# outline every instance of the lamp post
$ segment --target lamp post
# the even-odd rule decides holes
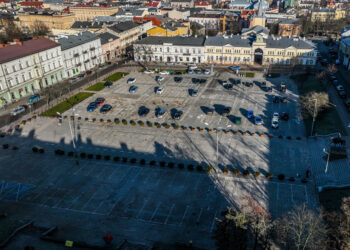
[[[312,137],[314,126],[316,114],[317,103],[317,99],[313,99],[310,101],[315,101],[315,103],[313,115],[313,119],[312,124],[310,137],[311,135]]]
[[[330,155],[330,148],[328,152],[327,152],[325,148],[323,148],[323,152],[327,154],[327,160],[326,164],[325,173],[329,172],[328,171],[328,167]]]
[[[216,130],[216,166],[218,169],[218,152],[219,144],[218,131],[222,129],[221,127],[217,127]],[[219,125],[222,117],[221,115],[220,118],[218,122],[218,126]]]

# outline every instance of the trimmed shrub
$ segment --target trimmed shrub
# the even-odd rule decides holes
[[[162,161],[158,164],[162,167],[166,167],[165,166],[166,163],[163,161]]]
[[[291,136],[287,136],[287,139],[290,140],[293,138]]]
[[[193,131],[194,133],[195,129],[194,127],[193,127],[191,127],[191,131]]]
[[[253,78],[255,74],[252,72],[247,72],[245,73],[246,77]]]
[[[297,139],[295,140],[299,140],[303,139],[299,136],[295,138]]]
[[[8,149],[9,148],[9,144],[3,144],[2,147],[3,145],[3,149]]]
[[[132,120],[131,119],[130,123],[132,126],[136,126],[136,122]]]
[[[195,167],[191,164],[190,164],[187,166],[188,170],[192,171],[194,168]]]
[[[198,170],[196,171],[202,171],[203,170],[203,166],[201,165],[197,165],[196,169]]]
[[[142,121],[140,121],[138,122],[141,127],[145,126],[144,125],[144,122]]]
[[[281,135],[278,136],[279,139],[283,139],[283,136]]]
[[[89,159],[93,159],[93,154],[88,154],[87,157]]]
[[[108,118],[107,122],[110,126],[111,125],[113,124],[111,120],[109,119]]]
[[[36,147],[32,147],[32,151],[36,153],[37,151],[38,153],[38,148]]]
[[[239,134],[237,133],[239,132],[235,130],[233,133],[235,135]]]
[[[140,162],[141,165],[145,165],[146,164],[146,160],[145,159],[141,159]]]
[[[106,161],[110,160],[110,156],[109,155],[105,155],[104,158]]]
[[[252,131],[251,136],[254,136],[256,134],[253,132]]]
[[[127,125],[128,123],[124,118],[122,121],[123,125]]]
[[[280,174],[277,176],[279,180],[284,180],[285,179],[285,175],[284,174]]]
[[[165,127],[167,129],[171,128],[170,127],[170,125],[166,124]]]
[[[60,149],[56,149],[55,152],[56,155],[64,155],[64,151]]]
[[[122,160],[125,164],[128,160],[128,158],[127,157],[123,157]]]
[[[93,118],[92,121],[94,124],[96,122],[96,118]]]
[[[229,170],[226,166],[223,170],[224,175],[225,174],[228,174],[229,172]]]
[[[261,175],[261,173],[257,171],[255,172],[254,173],[254,177],[257,178]]]
[[[212,129],[208,129],[208,133],[211,133],[209,134],[213,133],[213,130]]]
[[[161,124],[158,123],[156,127],[159,128],[161,128]]]
[[[13,150],[17,150],[20,149],[16,146],[13,146],[12,149]]]
[[[151,160],[149,164],[149,165],[154,166],[156,165],[156,161],[155,160]]]
[[[264,134],[262,133],[261,132],[260,137],[264,137]]]
[[[212,171],[213,169],[213,167],[211,166],[207,166],[206,168],[206,172],[208,172],[208,173]]]
[[[204,129],[203,128],[199,128],[199,132],[202,132],[200,133],[204,132]]]
[[[70,157],[74,156],[74,152],[70,151],[70,153],[69,151],[67,155]],[[89,154],[88,157],[89,159]],[[91,154],[91,156],[92,156],[92,155]]]
[[[83,152],[81,153],[80,154],[81,159],[82,158],[86,158],[86,154],[87,153]]]
[[[137,161],[137,159],[135,158],[133,158],[129,161],[133,164],[135,164]]]
[[[87,122],[89,121],[89,118],[86,118],[84,119],[86,123]]]
[[[247,132],[242,132],[242,135],[245,136],[247,135]]]
[[[189,130],[188,129],[188,128],[184,126],[183,129],[185,131]]]
[[[243,172],[244,177],[245,176],[249,176],[250,174],[249,170],[245,169]]]
[[[179,163],[178,166],[179,169],[183,169],[184,168],[184,164],[183,163]]]
[[[148,121],[147,124],[148,127],[152,127],[153,125],[153,123]]]
[[[120,121],[117,117],[114,121],[114,122],[116,125],[120,124]]]
[[[112,159],[116,162],[120,161],[120,157],[118,156],[116,156]]]
[[[176,124],[175,126],[174,124],[174,129],[177,130],[178,130],[180,126]]]
[[[46,151],[42,148],[40,148],[38,152],[42,154]]]
[[[175,164],[173,162],[169,162],[168,165],[169,168],[173,168]]]
[[[291,177],[288,179],[290,182],[294,182],[295,181],[295,177]]]
[[[226,129],[225,134],[229,134],[230,132],[231,131],[227,130]]]
[[[233,171],[232,171],[235,176],[237,176],[241,174],[241,172],[237,169],[233,169]]]
[[[94,156],[96,157],[96,159],[100,160],[102,158],[101,155],[97,154],[99,155]]]

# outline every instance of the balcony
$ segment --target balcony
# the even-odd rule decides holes
[[[82,54],[85,54],[89,51],[86,50],[82,52],[84,53]]]
[[[94,51],[95,49],[95,47],[91,47],[90,50],[90,51]]]
[[[76,53],[75,52],[74,57],[79,57],[79,55],[80,54]]]
[[[96,59],[98,57],[94,56],[93,55],[92,59]]]

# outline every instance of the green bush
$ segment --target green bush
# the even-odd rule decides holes
[[[184,168],[184,164],[183,163],[179,163],[178,166],[179,169],[183,169]]]
[[[117,163],[120,159],[120,157],[116,156],[114,158],[115,163],[116,161]]]
[[[256,171],[255,173],[254,171],[254,177],[258,178],[261,174],[261,173]]]
[[[131,122],[130,120],[130,124],[133,126],[137,125],[136,124],[136,122],[132,120]]]
[[[8,149],[9,148],[9,144],[3,144],[3,149]]]
[[[211,166],[207,166],[206,169],[207,172],[211,172],[213,169],[213,167]]]
[[[279,180],[284,180],[285,179],[285,175],[283,174],[279,174],[278,177]]]
[[[122,122],[125,126],[126,125],[128,124],[127,120],[123,119],[125,120],[122,120]]]
[[[191,164],[190,164],[187,166],[188,170],[192,171],[194,168],[195,167]]]
[[[110,81],[114,82],[117,81],[123,77],[123,75],[125,76],[129,74],[125,72],[118,72],[104,79],[104,81]]]
[[[255,74],[252,72],[246,72],[245,76],[246,74],[246,78],[247,77],[253,78]]]
[[[229,174],[229,170],[226,166],[223,170],[223,173],[227,174],[228,172]]]
[[[152,127],[153,125],[153,123],[148,121],[147,124],[148,127]]]
[[[266,176],[267,179],[269,179],[273,178],[273,174],[271,173],[267,173]]]
[[[114,120],[115,124],[118,124],[116,125],[120,124],[120,120],[119,119],[116,119]]]
[[[197,171],[202,171],[203,170],[203,166],[201,165],[197,165],[196,169],[197,167]]]
[[[156,165],[156,161],[155,160],[151,160],[153,161],[150,161],[149,165],[154,166]]]
[[[110,161],[110,156],[109,155],[105,155],[104,158],[104,159],[108,161],[109,159]]]
[[[234,175],[238,176],[238,174],[239,176],[241,172],[237,169],[233,169],[233,171],[232,171]]]
[[[146,164],[146,160],[145,159],[141,159],[140,162],[141,165],[145,165]]]
[[[94,156],[96,157],[96,159],[100,160],[101,159],[101,155],[97,154],[99,155]]]
[[[245,176],[249,176],[250,174],[249,170],[245,169],[243,172],[244,177]]]

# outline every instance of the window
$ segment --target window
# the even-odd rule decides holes
[[[16,66],[14,65],[12,66],[13,72],[16,72]]]

